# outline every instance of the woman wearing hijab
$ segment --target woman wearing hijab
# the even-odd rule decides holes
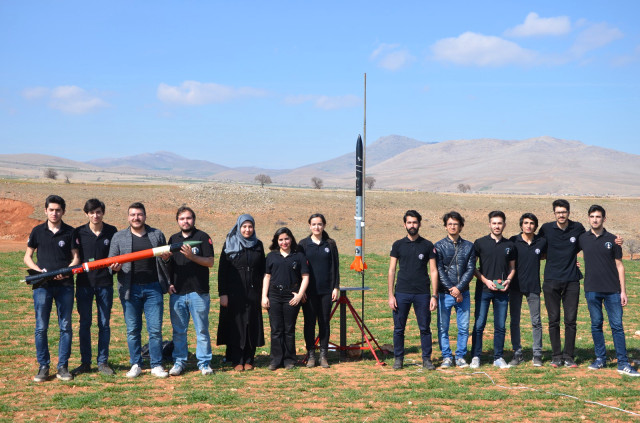
[[[262,306],[269,310],[269,317],[271,329],[271,361],[268,367],[269,370],[275,370],[282,365],[288,370],[293,369],[297,360],[295,352],[295,328],[297,316],[309,281],[309,273],[305,256],[296,251],[297,245],[294,236],[288,228],[282,227],[275,232],[270,248],[271,252],[267,255],[262,294]]]
[[[265,345],[261,304],[262,283],[265,267],[265,258],[263,244],[257,237],[255,233],[255,220],[248,214],[243,214],[238,218],[235,226],[229,231],[224,244],[219,262],[218,277],[218,287],[221,309],[218,331],[217,345],[227,345],[227,358],[232,364],[235,371],[253,370],[256,348]]]
[[[308,353],[307,367],[314,367],[316,363],[315,351],[316,331],[316,320],[318,324],[319,334],[318,332],[320,351],[319,364],[324,368],[329,368],[327,357],[328,345],[330,334],[330,315],[332,302],[338,300],[340,279],[339,270],[339,259],[337,247],[335,242],[324,229],[326,225],[325,217],[321,214],[317,213],[310,216],[309,221],[311,235],[299,242],[297,250],[306,256],[310,272],[310,280],[307,292],[307,300],[302,306],[304,318],[304,336]]]

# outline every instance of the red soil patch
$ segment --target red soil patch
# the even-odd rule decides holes
[[[20,201],[4,198],[0,198],[0,252],[25,250],[26,246],[26,242],[33,227],[43,222],[43,221],[28,217],[34,212],[34,207],[27,203]]]

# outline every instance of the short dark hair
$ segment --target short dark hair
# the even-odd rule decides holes
[[[488,219],[490,220],[495,217],[499,217],[502,218],[503,222],[506,222],[506,217],[504,212],[497,210],[493,210],[495,211],[491,211],[488,215]]]
[[[523,214],[520,218],[519,223],[521,229],[525,218],[526,219],[529,219],[533,221],[535,225],[534,232],[538,227],[539,221],[535,214],[527,212]]]
[[[144,204],[140,202],[134,202],[129,205],[128,210],[133,209],[139,209],[143,210],[144,215],[146,216],[146,210]]]
[[[294,236],[289,228],[285,227],[280,227],[275,233],[273,237],[272,242],[269,248],[270,250],[274,251],[279,249],[278,240],[279,236],[283,234],[287,234],[291,240],[291,248],[290,246],[291,251],[297,251],[297,243]]]
[[[554,201],[553,200],[552,207],[554,212],[557,207],[559,207],[566,208],[566,209],[569,213],[570,209],[570,205],[568,201],[563,199],[558,199]]]
[[[594,212],[596,211],[600,211],[602,215],[603,218],[606,218],[606,212],[604,208],[602,206],[598,205],[592,205],[588,210],[588,215],[590,215]]]
[[[101,209],[104,214],[105,210],[105,204],[101,201],[99,199],[93,198],[88,200],[87,200],[85,204],[83,209],[84,213],[88,213],[97,209]]]
[[[415,210],[407,210],[404,215],[403,218],[403,220],[406,224],[407,218],[408,217],[412,217],[417,218],[418,222],[421,223],[422,217],[419,212],[418,212]]]
[[[46,198],[45,203],[45,209],[47,209],[50,203],[59,204],[63,212],[66,208],[66,203],[64,199],[61,197],[57,195],[50,195]]]
[[[444,214],[442,218],[444,226],[446,227],[447,225],[448,220],[451,219],[455,220],[459,223],[461,228],[465,226],[464,225],[465,220],[461,214],[455,211],[451,211],[445,214]]]
[[[189,207],[187,206],[182,205],[184,206],[179,207],[176,213],[176,221],[178,220],[179,216],[183,213],[187,211],[191,213],[192,217],[194,220],[195,222],[196,216],[195,212]]]

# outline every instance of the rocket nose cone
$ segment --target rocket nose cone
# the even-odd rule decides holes
[[[202,243],[202,241],[184,241],[183,244],[192,247],[198,245]]]

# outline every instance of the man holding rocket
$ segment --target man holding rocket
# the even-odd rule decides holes
[[[157,377],[164,378],[170,376],[162,366],[162,337],[163,295],[168,292],[169,273],[165,262],[171,255],[168,251],[159,256],[122,264],[117,262],[110,266],[112,272],[117,272],[119,296],[122,304],[127,331],[127,340],[130,357],[131,370],[125,375],[131,379],[140,375],[142,366],[141,345],[142,313],[145,314],[149,339],[151,374]],[[146,225],[146,211],[143,203],[135,202],[128,207],[129,227],[116,233],[112,238],[109,257],[145,250],[165,245],[166,241],[164,234],[159,230]]]

